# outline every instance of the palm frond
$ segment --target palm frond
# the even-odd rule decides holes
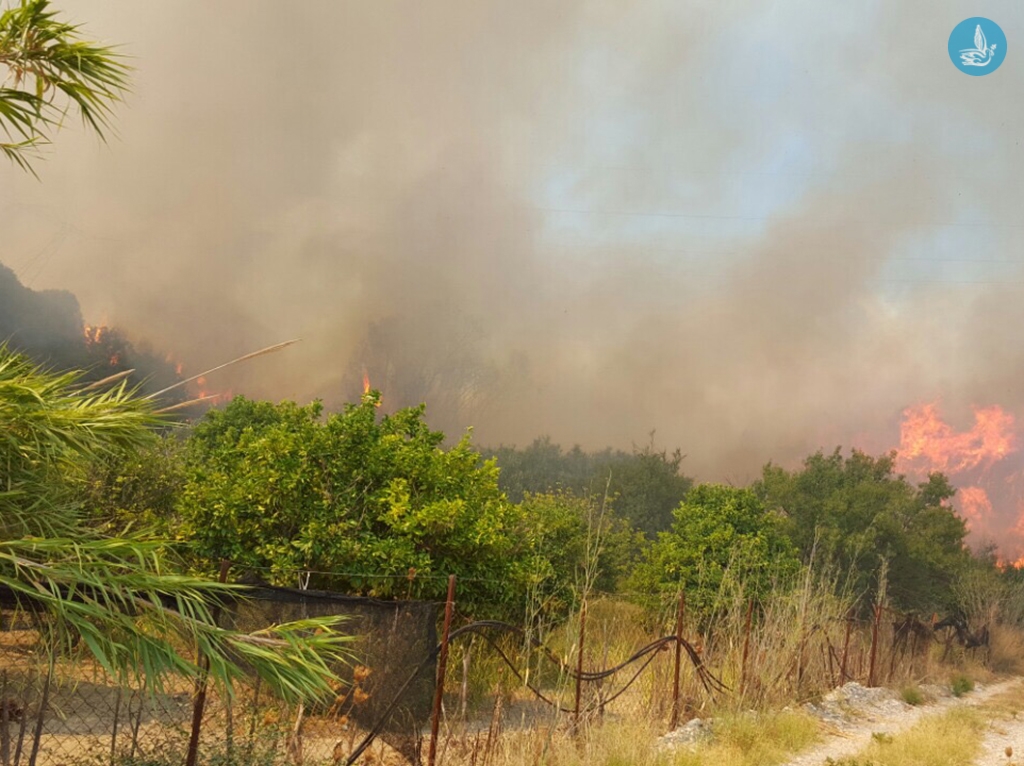
[[[81,374],[47,372],[0,344],[0,585],[24,607],[42,613],[52,651],[72,652],[83,647],[112,675],[158,688],[169,674],[196,676],[207,671],[190,658],[197,648],[208,662],[210,677],[228,687],[249,668],[286,698],[305,699],[327,694],[336,678],[329,666],[344,657],[347,638],[334,631],[337,619],[281,625],[252,635],[216,626],[210,605],[241,592],[238,588],[183,574],[166,542],[137,533],[129,537],[106,538],[83,522],[76,499],[90,461],[124,450],[139,449],[155,437],[151,426],[161,422],[152,402],[142,399],[122,381],[113,380],[108,388],[81,385]]]
[[[24,608],[45,612],[51,649],[72,655],[76,638],[113,677],[158,690],[169,675],[195,677],[206,671],[178,648],[197,646],[208,662],[210,677],[228,687],[250,668],[283,697],[296,700],[318,698],[328,694],[337,677],[331,666],[346,659],[348,638],[332,630],[341,622],[338,616],[283,624],[250,634],[217,627],[211,613],[211,605],[227,598],[244,598],[244,589],[166,570],[165,549],[159,541],[111,539],[85,540],[31,538],[0,543],[0,584],[17,597]]]
[[[10,159],[31,171],[28,153],[49,141],[49,134],[62,126],[65,115],[72,109],[76,110],[85,125],[104,141],[110,129],[114,106],[127,93],[130,68],[116,49],[82,40],[80,26],[61,21],[50,8],[49,0],[21,0],[18,4],[0,13],[0,65],[7,69],[6,81],[0,89],[0,126],[11,140],[0,144],[0,149]]]

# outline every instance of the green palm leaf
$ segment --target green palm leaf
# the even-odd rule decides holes
[[[336,631],[337,617],[281,625],[256,633],[225,630],[215,625],[210,606],[227,597],[244,596],[243,589],[183,574],[166,542],[144,536],[105,538],[86,525],[76,500],[90,461],[118,451],[135,449],[155,438],[152,426],[160,421],[151,403],[140,398],[122,382],[104,391],[83,386],[77,373],[56,374],[42,370],[0,345],[0,587],[14,595],[21,607],[45,613],[45,638],[54,652],[88,651],[113,677],[158,689],[170,674],[194,677],[207,672],[194,657],[197,648],[208,664],[210,677],[229,688],[249,667],[286,699],[308,699],[328,694],[336,678],[330,665],[345,658],[347,638]]]

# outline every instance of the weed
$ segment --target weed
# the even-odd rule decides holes
[[[903,688],[901,692],[901,697],[906,704],[913,706],[921,705],[924,701],[924,696],[920,689],[916,686],[912,685]]]
[[[794,753],[804,749],[815,742],[820,736],[818,723],[804,712],[784,711],[779,713],[765,714],[744,713],[725,716],[715,721],[713,741],[690,752],[678,753],[673,762],[677,766],[767,766],[785,761]]]
[[[974,682],[970,677],[961,673],[953,676],[951,680],[951,691],[955,697],[961,697],[974,689]]]

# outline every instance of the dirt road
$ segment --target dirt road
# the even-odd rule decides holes
[[[829,758],[836,760],[855,755],[870,743],[875,732],[895,735],[911,727],[925,716],[934,715],[959,705],[977,705],[998,695],[1016,690],[1024,694],[1024,679],[1017,678],[985,686],[978,685],[975,690],[959,698],[944,695],[931,704],[911,707],[884,690],[866,690],[855,685],[839,690],[823,705],[815,709],[832,731],[822,743],[792,759],[784,766],[821,766]],[[1024,717],[1008,721],[994,721],[986,737],[983,752],[977,762],[978,766],[1005,766],[1008,762],[1012,764],[1024,764]],[[1013,760],[1008,759],[1005,750],[1008,745],[1015,750]],[[850,715],[841,717],[829,711],[849,711]]]

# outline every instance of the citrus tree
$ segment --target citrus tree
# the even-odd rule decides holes
[[[481,462],[466,436],[446,449],[443,434],[427,427],[422,406],[381,416],[371,395],[337,413],[325,415],[318,401],[306,406],[235,398],[225,409],[212,411],[195,427],[186,444],[185,482],[175,517],[168,521],[180,539],[191,547],[197,568],[211,571],[221,559],[227,559],[256,578],[283,585],[321,587],[381,597],[443,598],[449,573],[460,577],[460,605],[480,611],[503,610],[522,598],[532,539],[520,508],[508,502],[498,487],[498,470],[492,461]]]

